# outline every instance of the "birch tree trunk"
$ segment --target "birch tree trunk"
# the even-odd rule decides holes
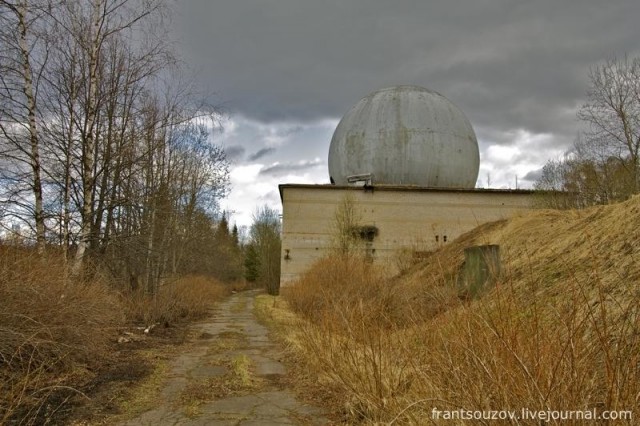
[[[0,24],[11,27],[3,28],[2,40],[9,43],[9,49],[13,49],[17,52],[15,60],[9,55],[4,54],[2,59],[6,61],[0,73],[7,74],[2,76],[3,90],[1,102],[5,103],[0,110],[0,120],[17,121],[18,127],[26,126],[28,143],[25,143],[24,137],[21,133],[9,129],[13,126],[2,127],[2,132],[6,141],[13,145],[16,151],[20,153],[20,162],[24,161],[30,170],[29,183],[30,191],[33,196],[33,216],[36,242],[38,253],[42,254],[45,247],[45,218],[43,205],[42,174],[42,168],[40,154],[40,144],[39,125],[37,121],[38,109],[32,59],[32,51],[38,51],[31,44],[38,44],[37,27],[41,22],[40,18],[35,17],[32,10],[35,6],[29,4],[28,0],[20,0],[16,2],[0,0],[0,12],[9,12]],[[15,86],[6,83],[5,78],[15,78]],[[18,160],[17,156],[11,156],[11,161]],[[42,58],[40,66],[45,62],[47,58]],[[16,92],[21,92],[22,96],[18,97]]]
[[[91,241],[93,210],[92,198],[94,186],[95,144],[95,123],[97,112],[99,50],[102,40],[101,30],[104,17],[102,13],[104,6],[104,0],[94,0],[92,6],[92,14],[90,40],[88,90],[86,105],[86,117],[83,135],[82,156],[82,202],[81,213],[82,219],[81,224],[80,237],[72,270],[73,275],[78,275],[81,269],[86,251]]]

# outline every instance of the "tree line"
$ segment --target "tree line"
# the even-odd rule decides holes
[[[238,242],[220,218],[216,203],[229,189],[229,164],[222,148],[211,142],[210,130],[221,116],[214,106],[195,100],[199,97],[166,36],[167,9],[161,0],[0,0],[0,223],[6,228],[22,226],[40,253],[52,247],[60,251],[72,274],[80,274],[88,264],[100,263],[125,285],[146,288],[153,293],[165,275],[196,272],[213,272],[202,255],[207,247],[206,260],[236,256],[226,272],[216,271],[230,279],[242,275]],[[215,250],[204,240],[219,241]]]
[[[580,133],[572,148],[560,160],[551,160],[543,167],[541,176],[535,184],[535,188],[548,194],[541,199],[546,207],[577,208],[598,204],[605,204],[624,200],[640,191],[640,58],[625,58],[619,59],[615,58],[591,69],[589,76],[590,82],[587,99],[578,112],[578,118],[586,125],[586,130]]]

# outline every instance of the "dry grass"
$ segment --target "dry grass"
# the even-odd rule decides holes
[[[118,298],[97,276],[90,281],[76,282],[66,279],[64,267],[56,256],[36,256],[31,250],[13,247],[0,247],[0,424],[18,421],[22,424],[33,424],[46,422],[72,397],[80,393],[77,389],[92,377],[91,368],[107,355],[109,345],[116,334],[115,329],[123,323],[124,318]]]
[[[116,396],[112,395],[118,408],[118,415],[112,419],[117,419],[123,421],[134,418],[164,402],[161,399],[161,392],[166,383],[170,368],[168,360],[169,355],[164,353],[166,349],[155,348],[154,350],[137,351],[136,356],[145,361],[148,366],[150,371],[141,379],[128,384],[126,391]],[[95,418],[95,412],[90,416]]]
[[[72,279],[67,272],[61,259],[54,254],[37,255],[30,247],[0,246],[0,424],[44,424],[58,421],[69,413],[69,407],[88,397],[81,390],[89,389],[95,390],[102,366],[111,362],[119,333],[128,321],[141,322],[147,325],[197,319],[206,314],[214,303],[224,297],[232,288],[205,277],[195,276],[183,277],[165,285],[155,297],[138,294],[120,294],[96,271],[88,271],[84,279]]]
[[[283,353],[284,359],[287,366],[286,387],[295,391],[297,398],[312,405],[328,407],[340,407],[344,402],[344,396],[341,392],[341,387],[329,379],[326,374],[318,375],[313,372],[321,371],[322,367],[319,359],[315,358],[309,349],[308,342],[313,339],[313,335],[305,336],[309,323],[300,316],[294,313],[283,296],[274,296],[263,294],[256,297],[254,305],[254,311],[260,322],[269,328],[271,337],[277,340],[287,349]],[[298,419],[301,424],[310,424],[309,419]],[[334,419],[339,420],[338,414]],[[320,339],[317,343],[323,343]]]
[[[389,319],[396,313],[398,307],[393,305],[393,289],[387,285],[387,281],[379,269],[356,256],[336,257],[322,259],[314,265],[303,277],[304,284],[288,289],[288,300],[293,310],[314,322],[320,322],[329,315],[333,316],[327,325],[335,325],[339,324],[344,327],[348,327],[356,317],[374,321]],[[372,290],[364,292],[363,287]],[[353,303],[357,298],[357,304]]]
[[[578,211],[539,211],[507,221],[484,225],[431,255],[408,270],[399,278],[385,277],[379,269],[357,259],[325,259],[301,278],[297,285],[284,293],[291,308],[303,321],[289,321],[291,348],[304,360],[313,380],[335,394],[343,420],[349,423],[439,424],[431,418],[431,409],[500,410],[629,410],[640,416],[640,264],[640,197],[621,204]],[[504,273],[501,283],[479,300],[466,301],[458,297],[455,283],[466,246],[491,243],[501,245]],[[533,420],[521,420],[519,424],[539,424]],[[562,424],[583,424],[577,421]]]
[[[232,288],[212,278],[203,276],[187,276],[171,280],[161,287],[157,295],[151,295],[141,291],[124,295],[123,299],[127,308],[127,317],[134,322],[150,325],[158,323],[169,325],[180,321],[200,319],[206,315],[214,304],[229,294]]]
[[[258,390],[264,385],[263,380],[253,374],[253,366],[251,361],[246,355],[242,354],[233,357],[225,363],[227,369],[227,373],[220,376],[191,381],[181,393],[180,400],[184,414],[191,418],[196,417],[200,414],[200,407],[208,402],[224,397],[245,395]]]
[[[218,354],[236,350],[247,346],[247,338],[245,334],[234,331],[225,331],[215,335],[215,338],[208,345],[207,354]]]

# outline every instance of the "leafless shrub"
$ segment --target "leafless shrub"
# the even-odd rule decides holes
[[[63,264],[56,255],[39,256],[30,249],[15,247],[0,247],[0,424],[20,418],[23,424],[41,423],[53,414],[51,410],[63,403],[70,393],[78,393],[73,388],[91,376],[86,368],[95,365],[108,354],[108,345],[124,318],[121,306],[116,295],[95,276],[92,281],[77,282],[69,280]]]
[[[322,393],[332,392],[346,423],[438,424],[431,417],[433,408],[456,410],[567,410],[625,411],[638,414],[640,407],[640,294],[635,285],[640,275],[636,259],[640,250],[629,241],[637,236],[640,197],[635,197],[622,204],[579,211],[544,211],[481,227],[430,255],[401,279],[386,276],[364,259],[334,257],[320,261],[284,294],[291,309],[299,315],[300,321],[289,321],[291,346],[304,361]],[[504,274],[493,290],[477,300],[458,300],[453,285],[465,246],[498,242],[504,249]],[[533,419],[521,419],[519,424],[539,424]],[[589,424],[576,419],[572,424]]]
[[[221,299],[231,291],[233,287],[221,283],[214,279],[203,276],[186,276],[168,282],[161,287],[157,294],[149,294],[141,290],[126,294],[123,298],[127,307],[127,316],[131,321],[144,324],[148,326],[156,323],[173,324],[179,321],[192,320],[200,318],[206,315],[213,304]]]

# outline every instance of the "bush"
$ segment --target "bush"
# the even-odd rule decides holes
[[[227,286],[212,278],[198,275],[190,275],[169,281],[160,287],[158,294],[152,295],[139,291],[124,295],[123,299],[127,306],[127,316],[131,321],[148,325],[159,323],[172,324],[179,321],[199,319],[207,314],[212,305],[228,294],[233,288],[242,287],[237,284]]]
[[[447,410],[574,410],[619,410],[639,413],[640,375],[640,294],[635,286],[620,277],[605,275],[594,257],[587,275],[566,265],[552,286],[544,269],[523,273],[510,263],[505,265],[503,280],[481,299],[449,304],[448,309],[426,315],[405,301],[413,299],[403,292],[410,290],[418,300],[451,300],[451,296],[442,296],[450,283],[449,272],[417,273],[422,279],[422,288],[418,293],[417,283],[403,284],[385,277],[380,270],[363,259],[331,257],[318,262],[291,288],[284,291],[289,307],[305,320],[291,322],[290,346],[308,365],[307,372],[316,376],[309,380],[319,384],[318,393],[332,393],[334,403],[340,403],[345,423],[426,424],[434,407]],[[442,279],[439,287],[429,280],[430,275]],[[519,424],[540,424],[531,418]],[[457,249],[455,243],[446,250]],[[575,421],[569,424],[588,424]]]
[[[88,384],[113,351],[119,330],[129,321],[141,322],[147,325],[197,319],[207,314],[212,305],[233,289],[243,288],[243,283],[224,285],[215,280],[202,276],[187,276],[173,280],[162,286],[155,296],[139,293],[117,293],[95,268],[88,268],[83,279],[71,279],[60,256],[54,253],[36,254],[32,248],[0,245],[0,424],[41,424],[51,422],[55,414],[74,396],[83,395],[80,389]]]
[[[0,424],[8,423],[10,419],[20,418],[24,424],[39,423],[45,420],[73,390],[73,385],[90,375],[88,369],[98,364],[108,353],[109,342],[116,334],[114,329],[122,325],[124,318],[122,307],[116,294],[96,275],[90,280],[78,282],[68,278],[63,263],[59,257],[53,254],[42,256],[37,255],[29,248],[0,246]]]
[[[395,286],[395,282],[387,277],[381,268],[360,257],[352,255],[346,256],[333,255],[319,260],[305,273],[294,286],[285,288],[283,293],[291,308],[300,315],[316,323],[321,323],[334,329],[349,329],[354,322],[361,321],[386,327],[390,327],[406,318],[410,315],[410,307],[405,304],[402,295]]]

